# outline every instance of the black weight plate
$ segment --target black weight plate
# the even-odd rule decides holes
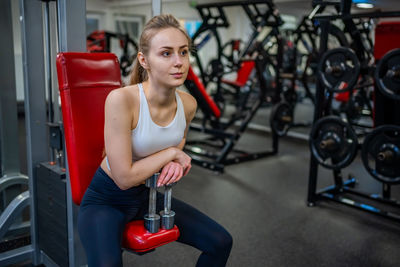
[[[309,142],[312,154],[319,164],[327,168],[338,170],[346,167],[353,161],[357,153],[358,141],[357,136],[351,126],[345,121],[339,117],[335,116],[328,116],[318,120],[314,125],[311,131]]]
[[[273,132],[277,134],[278,136],[282,137],[286,135],[293,122],[293,110],[291,106],[287,103],[285,102],[281,102],[277,104],[272,108],[272,109],[270,117],[270,126]]]
[[[395,184],[400,183],[400,126],[394,125],[382,125],[373,130],[370,134],[368,134],[363,143],[361,155],[364,166],[371,175],[378,180],[385,183]]]
[[[358,59],[354,52],[350,48],[340,47],[328,51],[324,53],[319,63],[318,70],[318,76],[321,81],[328,90],[332,92],[343,92],[348,91],[353,88],[357,81],[360,71],[360,64]]]
[[[378,64],[375,73],[375,79],[379,89],[385,96],[395,100],[400,100],[400,48],[394,49],[384,55]]]

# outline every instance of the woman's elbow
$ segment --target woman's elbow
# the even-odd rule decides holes
[[[114,175],[113,176],[114,180],[113,178],[115,184],[116,184],[118,188],[122,190],[126,190],[132,187],[132,183],[129,181],[128,176],[121,174],[116,174]]]

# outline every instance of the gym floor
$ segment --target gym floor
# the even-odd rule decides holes
[[[227,266],[233,267],[252,266],[353,266],[379,266],[383,267],[400,266],[400,256],[398,252],[400,236],[400,224],[371,214],[329,201],[318,202],[315,207],[307,207],[306,203],[310,154],[307,141],[286,137],[280,139],[278,155],[254,161],[228,166],[222,175],[194,165],[190,173],[173,189],[173,196],[185,201],[208,215],[224,226],[232,235],[234,241],[232,251]],[[141,256],[125,252],[123,254],[124,266],[162,266],[181,267],[194,266],[200,252],[192,247],[175,242],[156,249],[154,252]],[[358,182],[356,188],[372,193],[380,193],[381,185],[366,172],[358,157],[354,162],[343,171],[343,175],[354,174]],[[237,147],[252,151],[271,149],[271,136],[265,132],[247,130],[239,142]],[[319,167],[318,180],[318,189],[333,184],[332,172]],[[261,109],[254,122],[268,121],[268,109]],[[300,106],[303,112],[298,112],[301,116],[310,118],[310,108]],[[400,190],[393,185],[392,194],[394,198],[400,199]],[[23,152],[24,134],[21,130],[21,152]],[[20,117],[20,129],[24,128],[23,118]],[[306,128],[300,132],[308,132]]]

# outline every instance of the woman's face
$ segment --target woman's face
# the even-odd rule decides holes
[[[147,68],[150,80],[166,87],[176,87],[182,85],[186,78],[189,66],[189,52],[188,41],[185,35],[179,30],[175,28],[166,28],[155,33],[151,40],[149,52],[147,58]]]

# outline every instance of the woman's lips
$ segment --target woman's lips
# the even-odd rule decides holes
[[[171,75],[175,78],[182,78],[183,74],[184,73],[174,73]]]

